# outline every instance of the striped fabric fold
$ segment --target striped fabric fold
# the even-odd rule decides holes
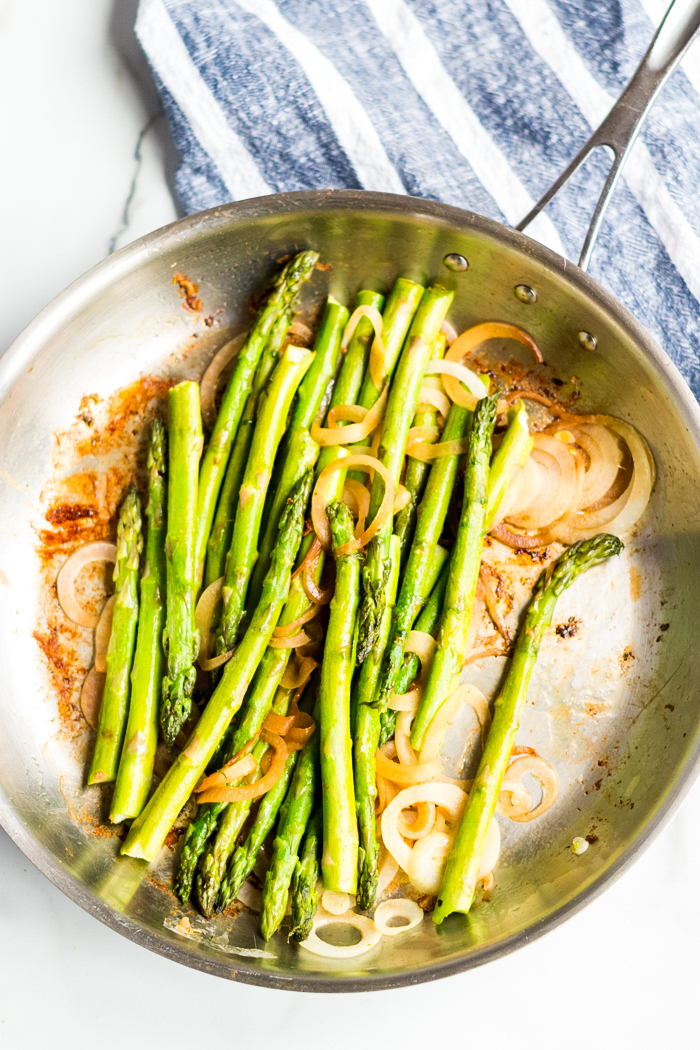
[[[176,174],[176,189],[187,213],[267,193],[326,187],[363,188],[445,201],[515,225],[600,123],[633,72],[665,10],[667,0],[140,0],[136,29],[151,66],[182,159]],[[636,144],[607,215],[591,266],[592,275],[611,290],[658,339],[700,397],[700,44],[695,43],[664,89]],[[575,259],[609,161],[595,154],[527,232],[569,258]]]

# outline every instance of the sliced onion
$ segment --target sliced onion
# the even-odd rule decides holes
[[[443,361],[431,361],[426,368],[426,375],[440,374],[444,376],[443,383],[446,392],[454,403],[471,410],[475,408],[477,401],[488,395],[488,388],[482,379],[472,370],[450,357],[453,348],[451,348]]]
[[[272,637],[276,639],[289,639],[297,632],[297,628],[313,620],[320,612],[321,606],[315,603],[296,619],[288,624],[279,625],[274,629]]]
[[[223,780],[217,780],[217,783],[231,784],[236,780],[256,771],[258,765],[256,760],[250,752],[241,757],[237,757],[229,761],[219,772]],[[195,790],[200,791],[206,790],[205,784],[208,778],[204,778],[200,783]]]
[[[552,542],[552,536],[546,536],[528,535],[516,532],[503,523],[494,526],[490,531],[490,534],[501,543],[514,549],[530,550],[539,549],[545,547]]]
[[[539,805],[525,814],[510,818],[518,822],[528,822],[543,814],[553,805],[559,795],[559,781],[555,769],[541,757],[528,755],[516,759],[507,769],[505,779],[509,781],[518,781],[524,774],[529,773],[541,783],[543,795]]]
[[[206,778],[197,790],[199,803],[210,802],[227,802],[244,801],[264,795],[282,776],[288,752],[284,739],[277,735],[263,730],[260,735],[262,740],[274,749],[274,756],[269,769],[260,779],[251,784],[240,786],[227,786],[225,776],[220,770]]]
[[[298,319],[295,318],[288,330],[288,335],[294,335],[304,340],[308,344],[310,344],[313,338],[313,332],[307,325]]]
[[[398,715],[394,740],[395,751],[400,763],[406,765],[416,765],[418,761],[417,755],[411,746],[409,741],[411,726],[414,716],[414,712],[410,711],[402,711]],[[386,751],[386,756],[389,757]]]
[[[588,424],[584,424],[573,429],[574,437],[588,455],[589,461],[585,474],[581,505],[583,507],[589,507],[605,496],[617,479],[622,462],[622,452],[618,442],[610,431],[606,427]]]
[[[393,514],[397,514],[407,506],[411,499],[411,494],[403,485],[399,485],[397,488],[396,496],[393,507]]]
[[[210,657],[213,640],[211,636],[211,624],[215,609],[222,597],[223,583],[224,578],[221,577],[209,585],[202,593],[197,603],[195,611],[195,623],[199,636],[199,647],[198,662],[202,670],[210,671],[226,662],[233,654],[232,650],[217,657]]]
[[[408,872],[412,848],[405,842],[398,829],[398,818],[402,810],[423,802],[432,802],[442,810],[451,824],[460,819],[467,799],[466,793],[457,786],[439,782],[432,782],[412,786],[400,792],[387,807],[381,818],[382,837],[386,847],[404,871]]]
[[[383,323],[382,316],[375,306],[367,305],[360,305],[353,312],[349,318],[344,330],[341,343],[341,349],[344,353],[349,345],[350,341],[361,318],[366,317],[372,324],[375,334],[375,343],[378,343],[380,351],[383,355],[382,337]]]
[[[508,655],[505,650],[494,647],[483,647],[483,648],[472,650],[468,653],[463,662],[463,666],[483,660],[491,657]]]
[[[416,711],[425,686],[437,644],[434,638],[426,632],[412,631],[408,635],[404,651],[418,655],[421,665],[421,671],[418,681],[414,687],[405,694],[399,694],[393,693],[389,705],[391,709],[401,711]]]
[[[310,430],[310,437],[321,447],[352,444],[362,441],[370,435],[380,423],[383,418],[388,395],[388,384],[373,407],[368,411],[357,406],[338,406],[329,412],[329,422],[333,423],[338,419],[347,418],[347,413],[356,417],[361,414],[361,421],[342,427],[332,425],[326,429],[314,422]]]
[[[429,381],[425,381],[419,390],[417,411],[421,411],[423,405],[427,405],[431,408],[435,408],[445,420],[449,413],[451,404],[450,400],[443,391],[435,388],[429,385]]]
[[[439,891],[445,864],[452,847],[453,839],[451,835],[444,832],[435,831],[418,841],[412,849],[406,872],[412,885],[420,892],[435,896]]]
[[[300,661],[289,662],[280,681],[280,685],[286,689],[297,689],[307,683],[311,675],[316,668],[320,666],[319,662],[313,657],[309,656],[303,656]]]
[[[458,337],[458,334],[455,328],[449,321],[444,320],[439,331],[445,336],[447,346],[450,347],[455,342]]]
[[[216,419],[215,397],[220,375],[228,364],[238,352],[247,339],[249,332],[245,331],[241,333],[228,342],[217,352],[204,373],[200,382],[200,395],[202,419],[209,430],[213,429]]]
[[[377,886],[377,894],[381,893],[394,879],[399,869],[398,863],[382,842],[381,845],[378,869]]]
[[[427,836],[433,830],[436,817],[436,813],[435,804],[431,802],[423,803],[416,803],[416,813],[413,823],[409,823],[404,816],[402,811],[398,819],[398,826],[400,834],[405,838],[413,840],[417,840]]]
[[[491,722],[489,707],[485,697],[475,686],[468,683],[464,683],[458,687],[442,705],[432,720],[425,735],[423,746],[420,753],[420,762],[423,763],[435,759],[439,752],[443,737],[448,727],[456,718],[461,708],[462,704],[466,703],[475,711],[481,727],[482,747],[484,746]]]
[[[505,641],[507,647],[510,645],[510,634],[505,620],[498,607],[498,602],[496,593],[492,583],[491,573],[483,562],[480,568],[480,578],[484,591],[485,601],[486,607],[491,618],[499,633]]]
[[[105,673],[107,669],[106,660],[107,651],[112,630],[113,611],[116,595],[111,595],[107,600],[102,610],[95,632],[95,661],[94,666],[97,673]]]
[[[99,672],[93,666],[85,678],[81,691],[80,704],[83,715],[91,729],[97,730],[99,721],[99,715],[103,697],[106,675]]]
[[[353,958],[363,954],[375,947],[381,941],[381,933],[370,919],[352,912],[348,912],[340,918],[327,913],[321,907],[316,914],[310,935],[305,941],[299,942],[301,947],[316,955],[332,959],[340,959]],[[317,933],[318,929],[333,923],[344,925],[353,925],[360,931],[362,938],[357,944],[350,946],[337,946],[329,944],[321,939]]]
[[[285,736],[295,723],[295,714],[287,715],[282,715],[270,711],[263,721],[263,728],[274,734],[281,736]]]
[[[389,471],[374,457],[362,454],[345,456],[333,462],[323,469],[316,483],[312,498],[312,521],[317,535],[326,550],[330,550],[330,529],[325,508],[326,507],[325,494],[331,475],[337,471],[360,467],[365,470],[372,469],[379,472],[385,483],[384,497],[376,516],[360,537],[340,546],[334,553],[336,558],[344,556],[361,547],[365,547],[383,526],[391,513],[396,494],[396,485]]]
[[[272,648],[283,649],[291,649],[300,648],[307,645],[311,642],[311,636],[302,630],[289,637],[278,637],[272,636],[267,644]]]
[[[262,891],[255,887],[250,882],[245,881],[239,889],[236,899],[251,909],[252,911],[259,912],[261,907]]]
[[[376,775],[377,790],[377,799],[375,805],[375,811],[377,815],[381,814],[396,795],[400,789],[390,781],[378,774]]]
[[[374,912],[374,923],[378,930],[385,936],[394,936],[408,931],[416,927],[423,921],[424,913],[420,906],[415,902],[406,898],[397,898],[380,903]],[[389,926],[388,921],[397,918],[406,919],[403,924]]]
[[[430,443],[424,439],[409,436],[405,453],[415,459],[427,462],[448,455],[460,455],[468,452],[469,441],[468,437],[441,442]],[[414,432],[421,429],[438,429],[436,428],[414,428]]]
[[[511,509],[507,516],[509,522],[521,528],[532,529],[542,528],[556,522],[571,510],[576,498],[578,477],[576,458],[566,444],[547,434],[534,434],[534,447],[520,474],[524,474],[529,463],[537,463],[545,473],[540,478],[540,485],[529,494],[532,498],[526,501],[524,506],[515,513]]]
[[[86,565],[101,561],[116,563],[117,549],[115,544],[103,541],[97,541],[82,546],[69,557],[59,572],[56,583],[58,601],[65,615],[75,623],[84,627],[95,628],[99,621],[99,614],[88,612],[78,604],[75,594],[75,584],[79,573]]]
[[[376,752],[376,767],[378,773],[394,783],[405,785],[415,785],[424,783],[432,780],[442,772],[442,764],[436,759],[423,763],[418,763],[414,765],[404,765],[393,761],[386,757],[385,753],[381,749]]]
[[[445,360],[451,362],[462,362],[478,345],[491,338],[509,338],[521,342],[531,350],[536,360],[541,363],[544,359],[536,343],[529,334],[517,326],[500,322],[487,322],[472,327],[461,334],[450,346],[445,356]],[[454,402],[473,410],[478,398],[485,396],[470,388],[469,384],[465,384],[474,396],[470,398],[460,386],[458,379],[448,375],[444,381],[445,391]]]
[[[532,797],[524,786],[518,781],[504,779],[502,784],[497,807],[497,812],[507,817],[519,817],[529,813],[532,808]]]
[[[321,899],[321,905],[329,914],[338,916],[343,915],[349,911],[354,905],[354,901],[348,893],[342,891],[324,890]]]

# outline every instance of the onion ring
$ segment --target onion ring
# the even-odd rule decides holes
[[[224,578],[220,576],[218,580],[212,582],[202,593],[197,603],[195,611],[195,623],[199,636],[199,651],[197,660],[202,671],[210,671],[220,666],[229,660],[233,654],[232,650],[211,659],[210,655],[212,646],[211,629],[211,623],[215,609],[222,596]]]
[[[518,758],[508,766],[505,777],[509,781],[518,781],[525,773],[529,773],[541,782],[543,795],[539,805],[524,815],[513,816],[509,818],[518,822],[528,822],[545,813],[555,802],[559,793],[559,780],[555,769],[541,757],[528,755]]]
[[[391,513],[396,494],[396,485],[389,471],[376,458],[362,454],[343,457],[336,460],[325,467],[319,476],[312,497],[312,521],[317,535],[325,550],[330,551],[330,529],[325,508],[325,492],[331,475],[337,471],[360,467],[365,470],[372,469],[379,472],[385,483],[384,497],[375,518],[360,536],[337,548],[333,555],[338,559],[368,544],[382,527]]]
[[[416,631],[410,631],[403,652],[412,653],[418,656],[421,664],[421,671],[418,681],[414,687],[405,694],[399,694],[393,693],[389,705],[392,710],[405,711],[415,711],[424,690],[430,668],[437,644],[434,638],[426,632]]]
[[[279,779],[283,773],[288,751],[285,741],[278,735],[262,730],[260,735],[262,740],[274,749],[274,756],[270,767],[263,777],[251,784],[233,787],[226,785],[225,777],[218,771],[205,779],[197,790],[199,803],[208,802],[226,802],[245,801],[259,797],[267,792]]]
[[[99,673],[105,673],[107,669],[106,660],[107,651],[112,630],[113,611],[116,595],[111,595],[104,604],[95,632],[95,658],[94,663],[95,671]]]
[[[362,413],[361,421],[342,427],[332,425],[326,429],[313,422],[310,431],[310,438],[322,447],[352,444],[362,441],[370,435],[382,421],[388,397],[388,384],[373,407],[368,411],[357,406],[338,406],[329,412],[329,423],[334,424],[336,419],[343,418],[341,412],[347,411],[356,416]]]
[[[77,577],[83,567],[94,562],[103,561],[116,563],[117,549],[115,544],[103,541],[96,541],[80,547],[65,562],[58,574],[56,584],[58,601],[65,615],[77,625],[89,628],[96,628],[100,618],[99,614],[89,612],[79,606],[75,594],[75,585]]]
[[[448,698],[439,709],[433,718],[425,735],[419,758],[420,763],[426,763],[435,759],[438,754],[445,733],[448,727],[457,716],[463,703],[467,703],[476,713],[481,728],[482,744],[483,749],[491,722],[489,706],[482,692],[469,683],[462,683]]]
[[[316,955],[332,959],[342,959],[353,958],[363,954],[375,947],[381,941],[381,933],[370,919],[352,912],[348,912],[340,919],[336,916],[330,915],[321,908],[317,910],[308,939],[299,943],[301,947]],[[360,931],[362,938],[356,945],[342,946],[332,945],[322,940],[317,934],[317,930],[328,924],[347,925],[353,925]]]
[[[424,915],[423,911],[417,903],[406,898],[395,898],[379,904],[374,913],[374,923],[378,930],[385,936],[395,936],[415,928],[423,921]],[[389,926],[388,921],[393,918],[406,918],[405,924]]]
[[[435,759],[425,763],[419,763],[415,765],[402,765],[392,761],[384,755],[382,748],[376,752],[376,764],[377,772],[394,783],[408,786],[422,784],[432,780],[442,772],[442,764]]]
[[[103,697],[106,675],[97,671],[93,666],[88,673],[81,688],[80,705],[83,716],[91,729],[97,730],[99,722],[99,715]]]
[[[289,624],[279,625],[274,629],[272,637],[276,639],[290,639],[294,634],[297,628],[311,621],[320,613],[321,606],[315,603],[309,608],[303,614]]]
[[[291,660],[288,664],[280,681],[280,685],[286,689],[297,689],[307,683],[314,670],[320,666],[319,662],[312,656],[303,656],[301,661],[293,666]]]
[[[227,342],[215,355],[209,364],[200,381],[200,398],[202,419],[209,430],[213,430],[216,420],[216,412],[215,403],[216,391],[221,373],[244,344],[250,331],[246,330]]]
[[[354,905],[354,902],[351,897],[347,892],[341,891],[326,890],[322,892],[321,905],[325,911],[332,915],[338,916],[346,914]]]

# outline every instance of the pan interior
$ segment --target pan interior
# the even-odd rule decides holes
[[[697,747],[697,701],[693,630],[700,594],[698,572],[700,501],[697,414],[685,387],[646,334],[591,281],[527,239],[465,212],[397,198],[336,193],[300,195],[233,206],[178,223],[126,249],[78,282],[42,315],[9,353],[0,376],[0,590],[0,817],[32,861],[84,907],[122,932],[157,951],[220,975],[285,987],[347,989],[413,982],[477,964],[549,928],[598,889],[655,827],[683,785]],[[532,332],[554,373],[581,386],[580,409],[620,415],[642,431],[654,453],[659,478],[641,529],[630,540],[622,557],[585,575],[559,602],[554,624],[577,621],[574,637],[548,634],[517,742],[534,747],[558,769],[562,792],[553,810],[530,826],[501,820],[503,849],[490,902],[478,904],[467,921],[455,915],[437,930],[429,920],[409,935],[392,937],[361,959],[330,962],[287,944],[284,933],[265,945],[248,910],[206,923],[178,905],[168,888],[176,849],[165,848],[154,866],[117,857],[121,839],[105,831],[97,802],[83,789],[83,770],[91,738],[78,713],[80,679],[57,652],[46,606],[47,574],[36,553],[50,486],[76,470],[55,434],[74,433],[87,394],[103,400],[147,374],[198,376],[217,345],[246,324],[246,302],[285,254],[308,246],[333,268],[317,272],[304,296],[304,312],[312,319],[325,293],[349,303],[359,286],[387,288],[399,273],[453,284],[457,295],[450,317],[458,330],[488,318],[512,322]],[[178,270],[200,283],[201,315],[182,310],[171,281]],[[502,658],[469,668],[466,678],[492,697],[503,672]],[[88,667],[92,633],[75,628],[71,652]],[[441,260],[455,251],[469,259],[466,273],[450,273]],[[586,853],[577,858],[569,847],[575,835],[597,837]],[[117,449],[113,461],[82,464],[100,476],[119,469]],[[536,289],[537,301],[529,306],[513,293],[521,283]],[[578,332],[593,333],[597,351],[583,349]],[[201,321],[220,309],[209,328]]]

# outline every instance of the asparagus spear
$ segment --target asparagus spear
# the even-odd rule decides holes
[[[429,360],[435,340],[454,296],[453,292],[436,285],[425,290],[414,318],[399,361],[388,399],[378,457],[398,484],[404,458],[407,436],[415,411],[425,368]],[[369,545],[366,563],[362,573],[363,595],[358,621],[359,626],[357,660],[361,663],[376,645],[383,606],[386,581],[389,570],[389,549],[392,532],[392,515],[388,519]],[[383,481],[377,473],[372,486],[369,513],[369,521],[376,515],[383,498]]]
[[[250,392],[245,405],[232,446],[210,534],[207,541],[204,583],[205,588],[224,575],[227,554],[230,548],[240,488],[250,451],[260,396],[278,359],[285,340],[292,316],[290,308],[281,312],[273,327],[258,364]]]
[[[99,719],[95,748],[88,776],[88,785],[113,781],[116,777],[127,718],[130,687],[129,677],[133,658],[139,609],[138,581],[139,559],[142,546],[142,530],[141,509],[136,487],[132,484],[122,504],[117,529],[117,556],[114,570],[115,598],[112,627],[106,658],[107,668],[103,698]]]
[[[109,819],[115,823],[138,816],[145,803],[150,788],[158,735],[158,705],[165,661],[162,645],[162,632],[165,618],[166,440],[165,427],[159,419],[152,423],[148,460],[149,498],[146,513],[148,524],[145,564],[140,583],[140,607],[135,655],[131,676],[131,691],[129,715]]]
[[[251,800],[244,800],[236,802],[217,804],[221,811],[215,836],[204,853],[197,878],[197,897],[203,914],[209,918],[217,899],[221,882],[230,857],[236,846],[237,837],[251,809]],[[282,672],[271,677],[265,674],[264,664],[266,655],[279,650],[268,649],[260,665],[243,712],[243,717],[233,737],[231,745],[231,756],[237,754],[259,734],[265,718],[271,709],[280,714],[285,715],[293,694],[291,690],[278,687]],[[253,748],[253,756],[259,764],[268,746],[258,741]],[[246,783],[257,778],[257,773],[248,778],[239,782]]]
[[[412,539],[416,523],[417,509],[425,490],[432,464],[408,455],[402,484],[409,494],[409,501],[396,517],[393,534],[399,538],[401,550],[401,562],[400,569],[404,571],[410,551]],[[435,408],[430,410],[416,413],[413,422],[414,427],[436,426],[438,416]],[[436,339],[431,360],[439,360],[444,356],[446,341],[444,334],[440,333]]]
[[[167,531],[165,548],[167,586],[166,623],[163,635],[163,644],[167,660],[167,672],[163,679],[160,721],[166,745],[171,749],[190,713],[192,692],[196,678],[194,663],[198,649],[198,637],[194,622],[196,583],[197,471],[202,448],[202,434],[198,383],[185,381],[170,389],[168,401],[169,469]]]
[[[318,444],[310,437],[310,429],[321,408],[328,385],[336,371],[342,335],[349,316],[346,307],[328,296],[320,328],[314,344],[315,358],[299,387],[298,397],[280,455],[281,467],[271,485],[265,509],[266,524],[259,543],[258,556],[251,580],[250,589],[253,602],[260,590],[268,567],[278,521],[288,494],[301,474],[315,466],[320,450]]]
[[[508,428],[499,447],[493,457],[489,473],[486,510],[484,524],[484,533],[489,530],[496,516],[500,504],[516,469],[522,467],[529,455],[534,443],[529,433],[527,412],[522,401],[516,401],[508,410]]]
[[[435,655],[426,686],[412,729],[411,742],[414,748],[419,749],[432,718],[457,685],[462,666],[481,560],[492,438],[496,415],[498,393],[480,399],[474,412],[470,436],[462,513],[457,537],[450,561],[450,573]]]
[[[260,851],[269,833],[272,829],[288,789],[298,756],[299,752],[292,752],[287,759],[283,774],[263,798],[259,806],[254,822],[247,834],[245,842],[236,849],[227,871],[222,880],[216,905],[216,910],[222,912],[236,899],[241,888],[252,871]]]
[[[240,490],[231,545],[228,556],[223,588],[224,611],[216,639],[216,653],[221,654],[233,649],[242,617],[251,573],[257,553],[257,544],[264,502],[277,449],[286,425],[288,412],[299,384],[310,366],[314,355],[306,349],[289,346],[275,369],[261,402],[250,451]]]
[[[222,678],[208,703],[185,748],[177,758],[143,811],[134,823],[121,853],[149,860],[154,859],[175,819],[195,787],[206,765],[241,705],[248,687],[267,647],[289,592],[291,572],[303,532],[305,511],[313,479],[310,471],[299,482],[280,521],[279,536],[260,600],[251,620],[250,627],[231,659],[225,664]]]
[[[444,874],[433,919],[438,924],[454,911],[468,913],[472,903],[489,823],[493,816],[515,740],[520,718],[539,651],[546,629],[550,624],[558,597],[582,573],[624,549],[618,537],[603,534],[575,544],[565,551],[550,571],[543,572],[537,584],[516,642],[512,659],[505,682],[495,703],[494,717],[469,798]]]
[[[273,844],[270,866],[264,879],[260,919],[260,930],[264,939],[269,940],[279,927],[284,917],[289,895],[289,889],[296,864],[299,847],[312,811],[319,775],[319,754],[318,735],[316,731],[302,750],[294,771],[293,778],[281,809],[277,831]]]
[[[358,551],[336,559],[336,585],[331,605],[323,658],[319,699],[320,723],[320,752],[323,804],[324,844],[322,865],[324,888],[340,891],[356,892],[358,833],[355,812],[350,725],[350,695],[352,675],[355,664],[356,616],[358,603],[360,560]],[[349,508],[343,503],[331,502],[327,508],[334,550],[353,539],[353,520]]]
[[[422,611],[415,624],[415,630],[435,636],[442,612],[449,573],[449,561],[445,560],[438,578]],[[399,695],[406,692],[418,674],[420,663],[418,656],[413,653],[406,653],[396,678],[395,691]],[[388,708],[381,711],[381,734],[379,744],[381,747],[394,736],[397,716],[398,712]]]
[[[317,804],[309,819],[296,863],[291,887],[292,905],[292,924],[290,934],[295,941],[303,941],[309,936],[317,908],[317,886],[319,875],[323,828],[321,807]]]
[[[379,848],[376,832],[375,802],[377,793],[375,757],[380,735],[380,713],[373,705],[381,665],[372,651],[361,666],[356,693],[356,714],[353,747],[355,798],[360,843],[358,853],[358,902],[364,911],[373,906],[376,894]],[[377,648],[382,648],[388,636],[399,577],[400,540],[395,535],[391,539],[391,568],[386,586],[386,598],[382,614]]]
[[[210,534],[219,492],[224,478],[232,445],[251,387],[260,356],[275,323],[282,312],[288,310],[294,302],[301,286],[310,276],[318,259],[318,253],[306,250],[290,260],[274,280],[268,297],[258,312],[255,322],[244,345],[239,353],[236,367],[226,389],[219,413],[200,470],[195,556],[197,586],[202,582],[207,541]]]

